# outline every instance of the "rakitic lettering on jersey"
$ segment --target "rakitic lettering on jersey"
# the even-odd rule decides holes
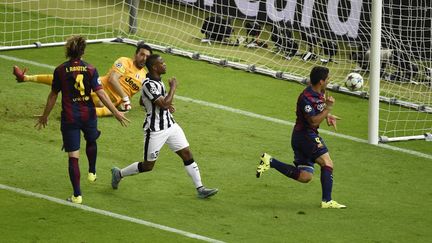
[[[66,67],[66,72],[73,72],[77,71],[82,72],[86,72],[87,70],[87,66],[73,66],[71,67]]]

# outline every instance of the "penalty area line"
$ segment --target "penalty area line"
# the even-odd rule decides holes
[[[36,198],[43,199],[59,204],[80,209],[86,211],[126,221],[150,227],[169,232],[181,235],[186,237],[195,239],[207,242],[218,243],[225,243],[221,241],[203,236],[185,231],[170,227],[154,223],[140,219],[127,216],[119,214],[104,210],[91,207],[84,205],[71,203],[63,199],[60,199],[46,195],[29,191],[23,189],[0,184],[0,189],[1,189]]]
[[[226,106],[218,104],[200,100],[192,99],[192,98],[175,95],[175,98],[186,102],[190,102],[205,106],[230,112],[250,117],[268,121],[279,124],[291,126],[296,124],[292,122],[266,116],[246,111]],[[404,153],[432,160],[432,155],[420,152],[402,148],[386,144],[377,144],[378,147],[390,150]],[[343,134],[330,131],[324,129],[320,129],[320,133],[345,139],[356,142],[369,144],[367,140]],[[53,66],[28,60],[6,55],[0,55],[0,58],[25,63],[36,66],[40,67],[44,67],[53,70],[56,68]]]

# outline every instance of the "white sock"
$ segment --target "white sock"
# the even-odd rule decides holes
[[[192,178],[193,182],[194,183],[196,188],[202,187],[203,185],[201,181],[201,178],[199,170],[197,163],[193,162],[192,164],[185,166],[185,168],[190,177]]]
[[[135,162],[126,167],[122,169],[121,170],[121,176],[124,177],[134,175],[139,173],[138,167],[138,163],[140,162]]]

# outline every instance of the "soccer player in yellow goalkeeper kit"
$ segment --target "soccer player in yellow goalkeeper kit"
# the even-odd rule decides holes
[[[105,91],[112,102],[116,106],[118,110],[127,111],[131,109],[130,97],[131,97],[141,90],[142,84],[146,78],[147,71],[144,69],[147,57],[152,54],[152,48],[146,44],[140,43],[137,46],[133,59],[126,57],[121,57],[116,60],[108,72],[105,76],[100,77],[100,81]],[[25,75],[27,69],[21,70],[18,66],[13,66],[13,74],[15,75],[18,82],[33,82],[46,84],[51,86],[53,79],[53,75],[48,74],[34,75]],[[99,99],[95,93],[92,93],[92,98],[96,108],[96,113],[98,117],[113,115],[110,111]]]

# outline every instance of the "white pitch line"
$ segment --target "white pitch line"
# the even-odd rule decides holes
[[[67,206],[74,207],[86,211],[91,212],[110,217],[143,225],[165,231],[182,235],[186,237],[195,239],[207,242],[218,243],[225,243],[221,241],[203,236],[185,231],[170,227],[162,225],[139,219],[115,213],[108,211],[95,208],[84,205],[76,204],[67,201],[63,199],[60,199],[42,194],[33,192],[18,188],[0,184],[0,189],[1,189],[13,192],[32,197],[44,199],[55,203]]]
[[[268,121],[284,125],[293,126],[296,124],[292,122],[266,116],[234,108],[204,101],[181,96],[175,95],[175,98],[183,101],[190,102],[198,104],[205,106],[214,108],[250,117]],[[393,146],[385,144],[378,144],[376,146],[395,151],[397,151],[424,158],[432,160],[432,155],[406,149],[400,148]],[[361,143],[369,144],[367,140],[351,136],[333,132],[328,130],[320,129],[320,133],[321,133],[341,138]]]
[[[29,60],[19,58],[11,56],[4,55],[0,55],[0,58],[12,61],[17,61],[17,62],[29,64],[35,66],[47,68],[53,70],[55,69],[55,66],[45,64],[37,62],[36,62]]]
[[[284,125],[294,126],[294,122],[287,121],[258,114],[234,108],[218,104],[200,100],[198,100],[182,96],[176,95],[175,98],[181,100],[198,104],[205,106],[214,108],[246,116]],[[419,152],[407,149],[397,147],[386,144],[379,144],[375,146],[377,146],[386,149],[400,152],[432,160],[432,155]],[[345,139],[361,143],[369,144],[367,140],[351,136],[333,132],[328,130],[320,129],[320,133]],[[0,58],[6,59],[29,64],[36,66],[42,67],[46,67],[53,70],[56,67],[49,65],[40,63],[29,60],[17,58],[12,56],[0,55]]]

